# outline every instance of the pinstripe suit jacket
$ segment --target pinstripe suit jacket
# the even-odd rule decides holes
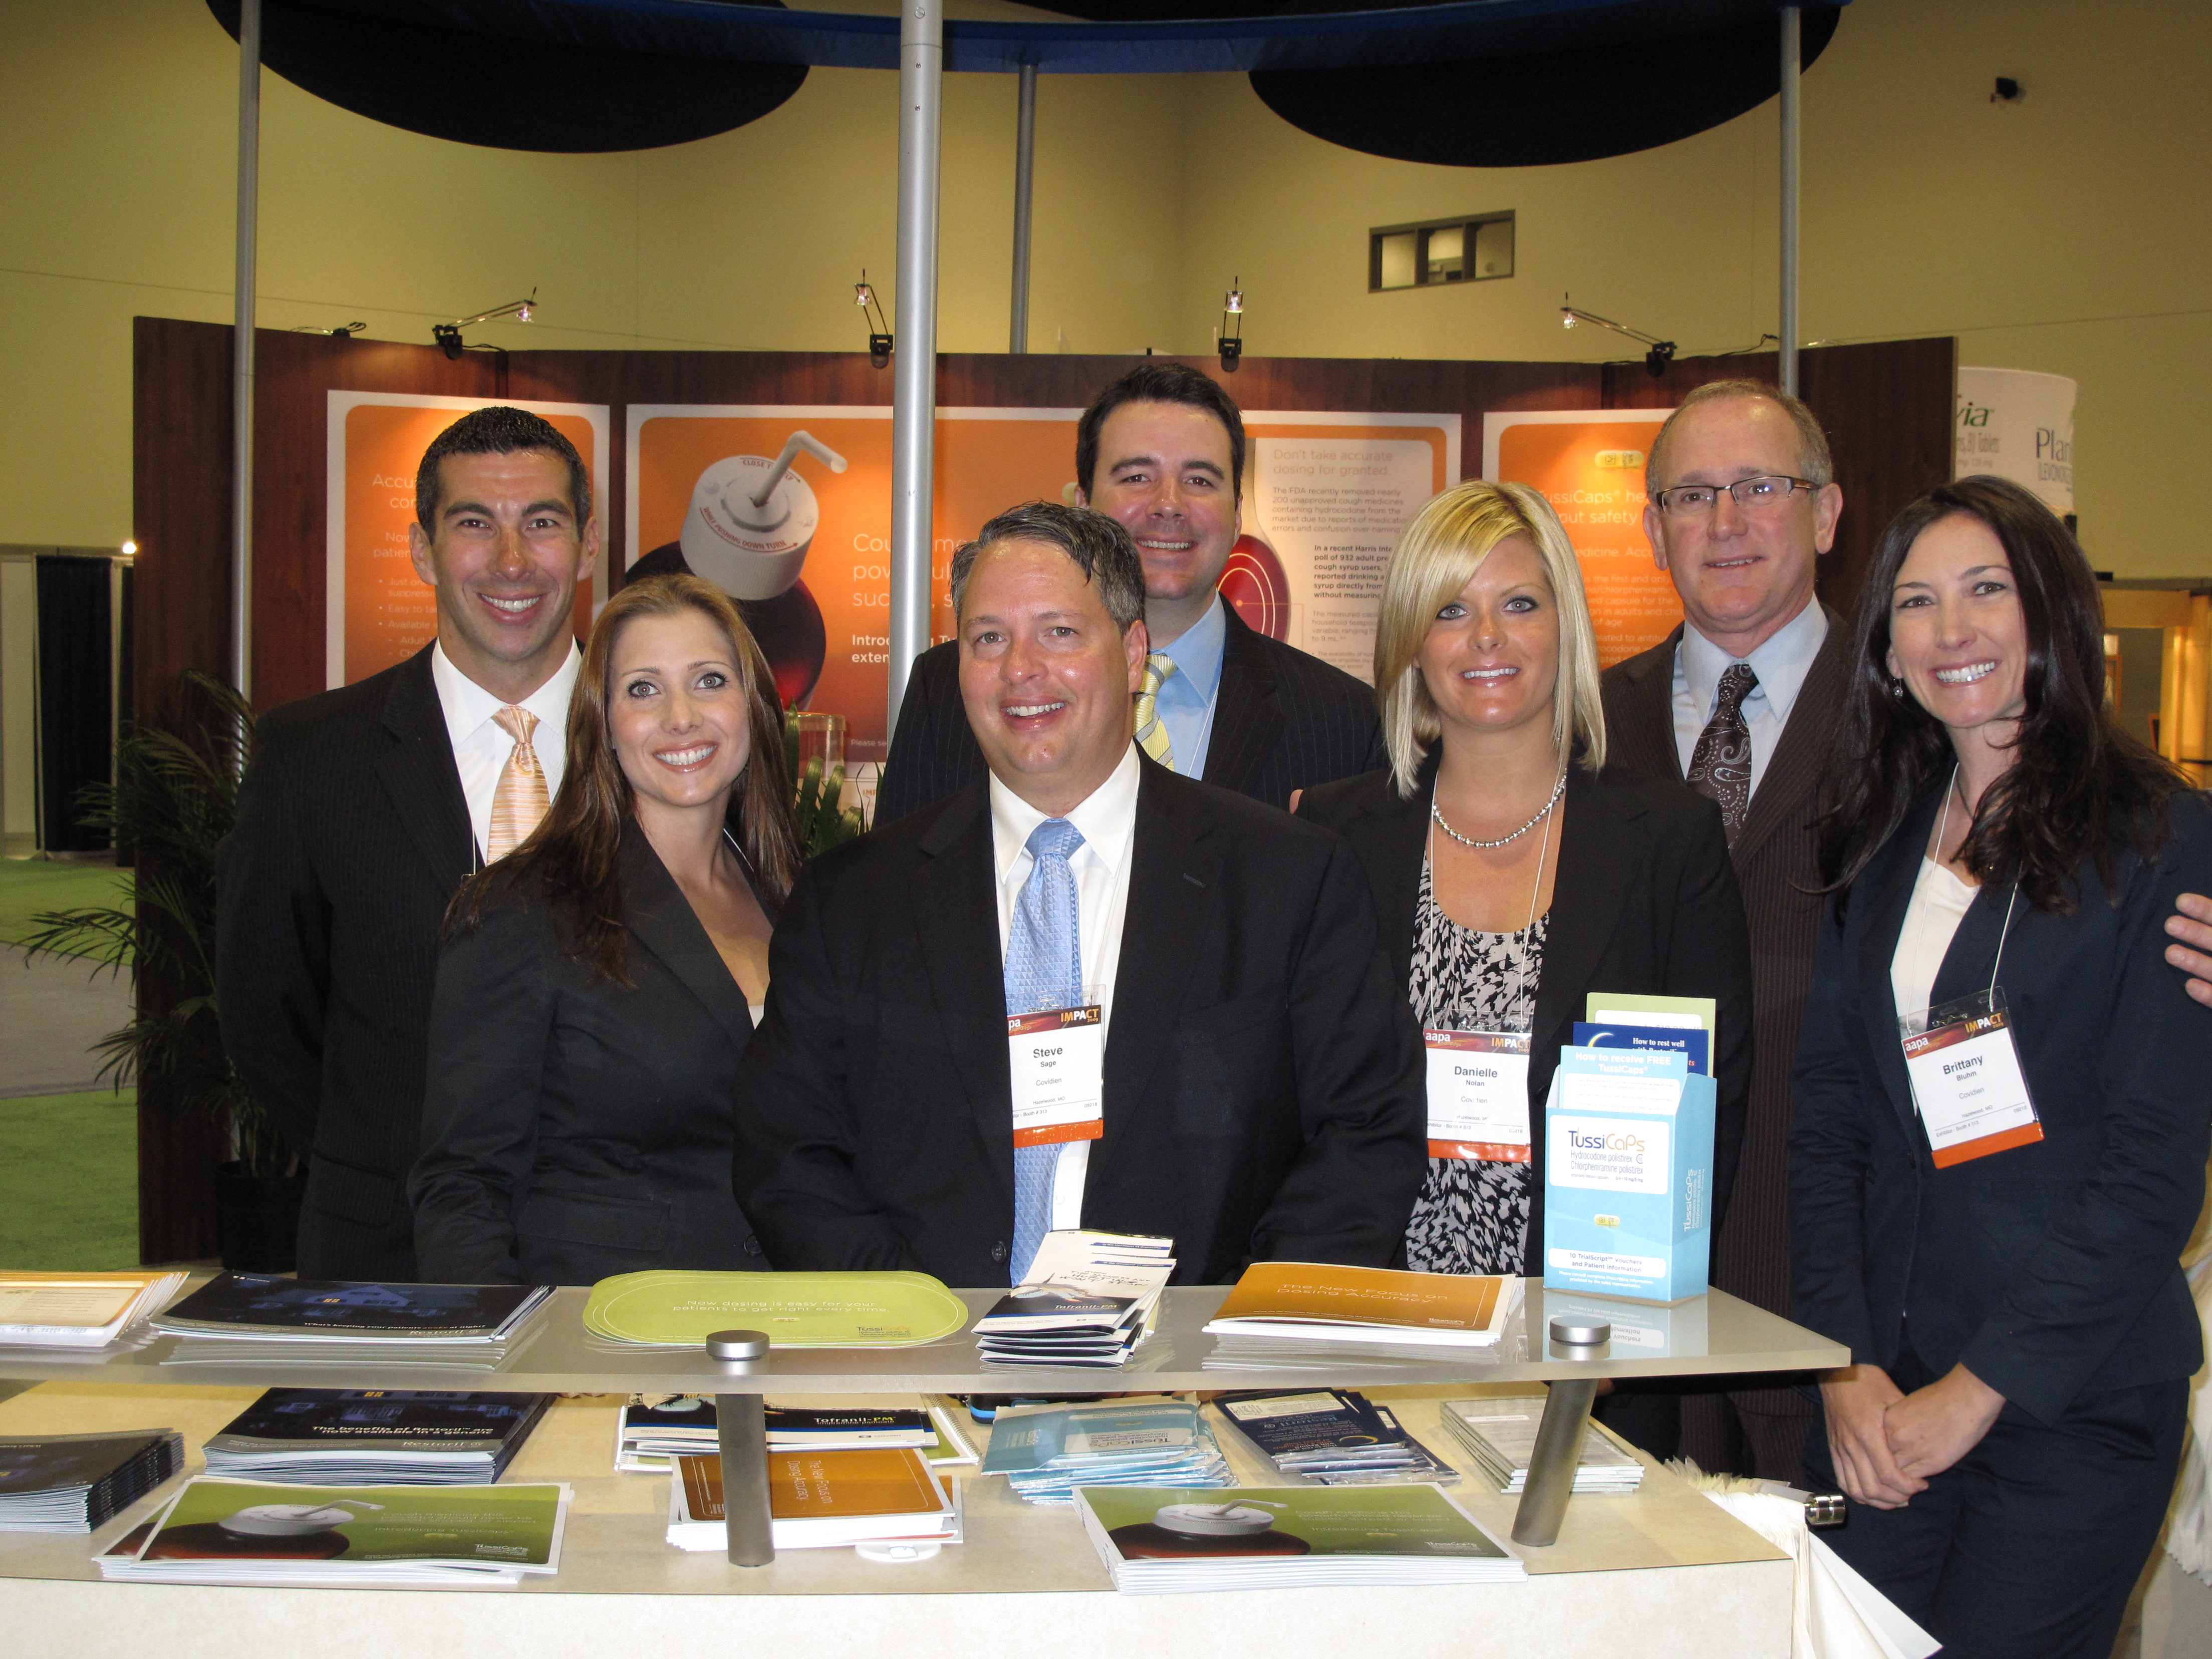
[[[1328,663],[1254,630],[1226,605],[1227,635],[1212,732],[1202,780],[1285,809],[1294,791],[1386,765],[1374,695],[1367,685]],[[972,735],[960,696],[957,643],[948,642],[924,653],[915,663],[878,797],[876,822],[885,824],[944,799],[985,775],[986,764]]]
[[[1716,1240],[1712,1283],[1784,1316],[1790,1307],[1789,1157],[1793,1067],[1810,989],[1824,904],[1818,895],[1814,823],[1826,805],[1826,775],[1850,669],[1850,629],[1831,611],[1829,630],[1804,680],[1778,744],[1763,771],[1732,854],[1749,926],[1753,978],[1754,1060],[1748,1117],[1730,1210]],[[1601,680],[1610,763],[1649,777],[1680,782],[1684,778],[1672,718],[1673,674],[1680,628],[1659,646],[1607,669]]]
[[[308,1278],[413,1280],[416,1265],[403,1184],[416,1155],[425,1077],[427,1036],[443,914],[475,860],[472,833],[428,648],[371,678],[272,710],[260,720],[235,827],[220,854],[216,974],[225,1044],[242,1078],[307,1163],[308,1179],[301,1227],[299,1270]]]

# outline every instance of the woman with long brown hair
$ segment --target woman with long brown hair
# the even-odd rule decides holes
[[[433,1000],[422,1152],[409,1180],[420,1273],[431,1282],[581,1284],[645,1267],[757,1269],[767,1266],[730,1188],[732,1076],[766,995],[769,930],[799,865],[779,711],[766,662],[727,596],[696,576],[668,574],[631,583],[609,602],[592,632],[568,712],[567,770],[545,819],[511,855],[477,875],[455,899]]]
[[[2167,1509],[2202,1350],[2198,1318],[2179,1262],[2204,1196],[2212,1025],[2161,957],[2160,925],[2212,862],[2212,811],[2174,769],[2122,728],[2105,696],[2102,603],[2087,560],[2060,521],[2027,489],[1997,477],[1968,477],[1923,494],[1886,530],[1864,588],[1821,864],[1832,898],[1797,1060],[1791,1187],[1796,1320],[1850,1348],[1850,1362],[1821,1378],[1824,1428],[1808,1450],[1814,1478],[1850,1500],[1836,1550],[1944,1644],[1945,1655],[2104,1659]]]

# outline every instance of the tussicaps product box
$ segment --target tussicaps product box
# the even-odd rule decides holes
[[[1702,1295],[1708,1288],[1716,1098],[1713,1079],[1691,1071],[1684,1053],[1658,1049],[1570,1046],[1563,1048],[1545,1109],[1545,1288],[1668,1304]]]

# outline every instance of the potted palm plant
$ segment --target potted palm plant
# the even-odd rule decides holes
[[[100,1074],[119,1088],[132,1082],[169,1109],[204,1115],[226,1127],[230,1158],[217,1172],[218,1232],[223,1266],[252,1272],[291,1268],[304,1176],[292,1172],[292,1152],[231,1064],[222,1044],[214,974],[217,849],[235,821],[239,780],[250,754],[253,720],[251,707],[231,686],[198,670],[187,670],[181,684],[204,712],[197,729],[182,734],[132,721],[117,744],[114,783],[92,785],[80,795],[85,824],[110,830],[119,854],[128,849],[135,867],[136,910],[104,907],[45,913],[34,918],[28,952],[91,958],[94,972],[130,972],[137,1017],[94,1046],[104,1059]]]

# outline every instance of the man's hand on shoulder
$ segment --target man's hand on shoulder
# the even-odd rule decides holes
[[[2185,987],[2189,994],[2201,1004],[2212,1008],[2212,897],[2188,892],[2179,896],[2176,913],[2165,922],[2166,933],[2179,943],[2167,945],[2165,953],[2166,962],[2191,975]]]

